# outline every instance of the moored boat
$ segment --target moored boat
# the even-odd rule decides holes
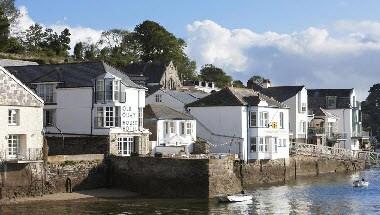
[[[368,187],[369,183],[368,181],[361,180],[357,180],[353,182],[353,187]]]
[[[251,195],[241,194],[236,194],[234,195],[230,195],[219,197],[219,201],[222,202],[241,202],[245,201],[252,200],[252,196]]]

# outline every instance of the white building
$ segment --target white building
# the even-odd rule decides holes
[[[286,106],[279,102],[255,91],[250,89],[236,88],[226,88],[221,90],[188,105],[187,106],[189,113],[197,119],[197,136],[206,140],[211,144],[211,151],[217,153],[237,153],[242,160],[262,159],[276,159],[289,157],[289,110]]]
[[[305,143],[307,142],[308,126],[308,97],[306,88],[303,86],[271,86],[270,80],[265,79],[260,85],[251,80],[247,84],[247,88],[253,89],[275,99],[280,102],[283,103],[289,107],[290,127],[290,138],[292,142],[300,142]]]
[[[143,128],[143,108],[145,105],[145,88],[134,83],[123,73],[104,63],[100,62],[87,62],[85,63],[80,63],[49,65],[33,65],[27,66],[7,67],[7,69],[32,89],[45,101],[44,112],[44,125],[47,136],[97,136],[109,136],[110,144],[110,153],[126,156],[136,153],[141,154],[145,154],[149,152],[148,139],[149,132]]]
[[[43,135],[43,100],[37,96],[34,92],[27,87],[2,67],[0,67],[0,161],[14,162],[19,163],[42,161]]]
[[[157,91],[147,97],[146,98],[146,104],[162,104],[180,112],[186,112],[185,105],[196,101],[208,95],[209,95],[209,93],[199,92],[201,91],[177,90],[157,90]]]
[[[308,91],[308,101],[309,109],[314,113],[318,111],[318,109],[322,108],[337,117],[336,128],[332,135],[336,141],[335,146],[342,147],[353,150],[359,150],[359,143],[366,139],[370,138],[364,134],[362,130],[362,124],[361,109],[360,102],[356,100],[356,95],[354,89],[312,89]]]
[[[337,125],[339,120],[339,118],[333,114],[322,108],[318,108],[320,109],[317,109],[309,115],[309,124],[308,139],[308,143],[311,144],[327,146],[332,146],[334,145],[336,141],[336,136],[333,134],[336,134],[338,129]]]
[[[183,86],[180,88],[183,90],[190,90],[195,91],[193,90],[202,91],[208,93],[210,93],[215,92],[220,90],[220,88],[216,87],[215,82],[201,81],[184,81]]]
[[[144,109],[144,127],[149,129],[151,132],[150,139],[152,147],[152,152],[160,152],[164,154],[179,154],[181,151],[187,154],[193,152],[193,144],[196,140],[196,122],[192,116],[177,111],[171,108],[161,104],[153,104],[147,105]]]

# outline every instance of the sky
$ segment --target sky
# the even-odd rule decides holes
[[[197,62],[198,70],[202,65],[211,63],[221,68],[234,78],[245,82],[253,75],[260,75],[272,80],[273,85],[304,85],[308,88],[355,88],[360,99],[365,99],[370,86],[380,81],[380,74],[377,70],[380,66],[380,2],[376,0],[336,0],[280,0],[260,0],[241,0],[237,1],[227,0],[142,0],[135,1],[123,0],[100,1],[96,0],[67,0],[63,1],[53,0],[15,0],[22,13],[18,25],[14,27],[13,32],[25,29],[36,22],[59,31],[69,27],[72,34],[71,46],[80,41],[94,42],[98,40],[102,31],[114,28],[122,28],[131,30],[138,24],[148,19],[158,22],[168,30],[187,42],[186,53]]]

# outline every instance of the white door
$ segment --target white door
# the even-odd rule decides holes
[[[134,151],[134,138],[132,137],[120,137],[122,138],[118,138],[118,154],[122,156],[130,156]]]

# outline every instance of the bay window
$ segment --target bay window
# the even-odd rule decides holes
[[[107,128],[116,127],[120,127],[120,107],[114,106],[116,107],[108,106],[106,107],[99,107],[97,108],[96,117],[95,124],[96,122],[96,127],[101,128]]]
[[[36,94],[43,99],[45,103],[54,103],[55,101],[54,89],[56,88],[56,84],[52,84],[48,83],[50,84],[37,84],[36,87]]]

